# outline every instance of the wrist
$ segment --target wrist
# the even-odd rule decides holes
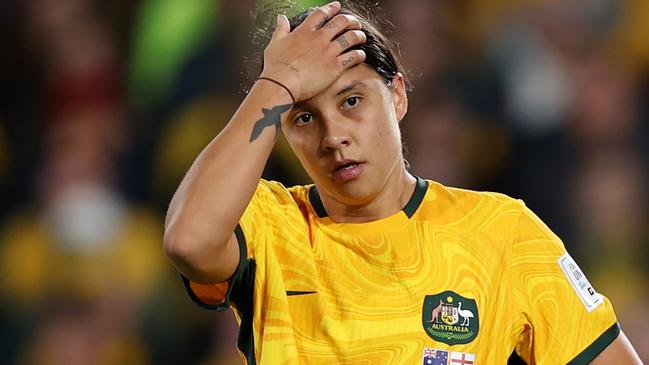
[[[272,84],[279,88],[283,89],[286,94],[290,97],[292,104],[296,104],[296,99],[293,92],[291,90],[288,86],[283,83],[272,77],[268,77],[263,75],[258,78],[256,82],[264,82]]]

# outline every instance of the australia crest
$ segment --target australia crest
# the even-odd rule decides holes
[[[477,306],[475,300],[464,297],[452,291],[445,291],[441,293],[433,295],[426,295],[424,299],[422,313],[422,324],[425,331],[433,340],[451,345],[468,343],[474,340],[478,333],[479,329],[479,319]]]

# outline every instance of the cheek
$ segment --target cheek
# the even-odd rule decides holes
[[[400,132],[398,128],[387,127],[387,128],[379,133],[380,138],[377,138],[377,147],[386,162],[391,162],[400,155],[401,151],[401,145]]]
[[[314,159],[314,155],[313,142],[305,134],[299,133],[294,133],[292,134],[289,133],[285,134],[287,141],[293,152],[304,168],[308,168],[311,163],[310,161]]]
[[[398,149],[401,142],[401,137],[397,122],[393,119],[391,115],[384,115],[378,116],[376,120],[381,120],[382,124],[376,129],[374,136],[374,143],[376,147],[380,147],[386,152],[392,152],[393,149]]]

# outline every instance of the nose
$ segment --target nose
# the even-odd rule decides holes
[[[328,118],[322,123],[324,127],[322,142],[322,150],[329,152],[334,151],[349,146],[351,142],[350,130],[344,121]]]

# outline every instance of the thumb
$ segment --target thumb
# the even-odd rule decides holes
[[[289,34],[290,30],[290,24],[288,18],[283,14],[278,14],[277,19],[277,23],[274,31],[272,35],[272,39],[277,39]]]

